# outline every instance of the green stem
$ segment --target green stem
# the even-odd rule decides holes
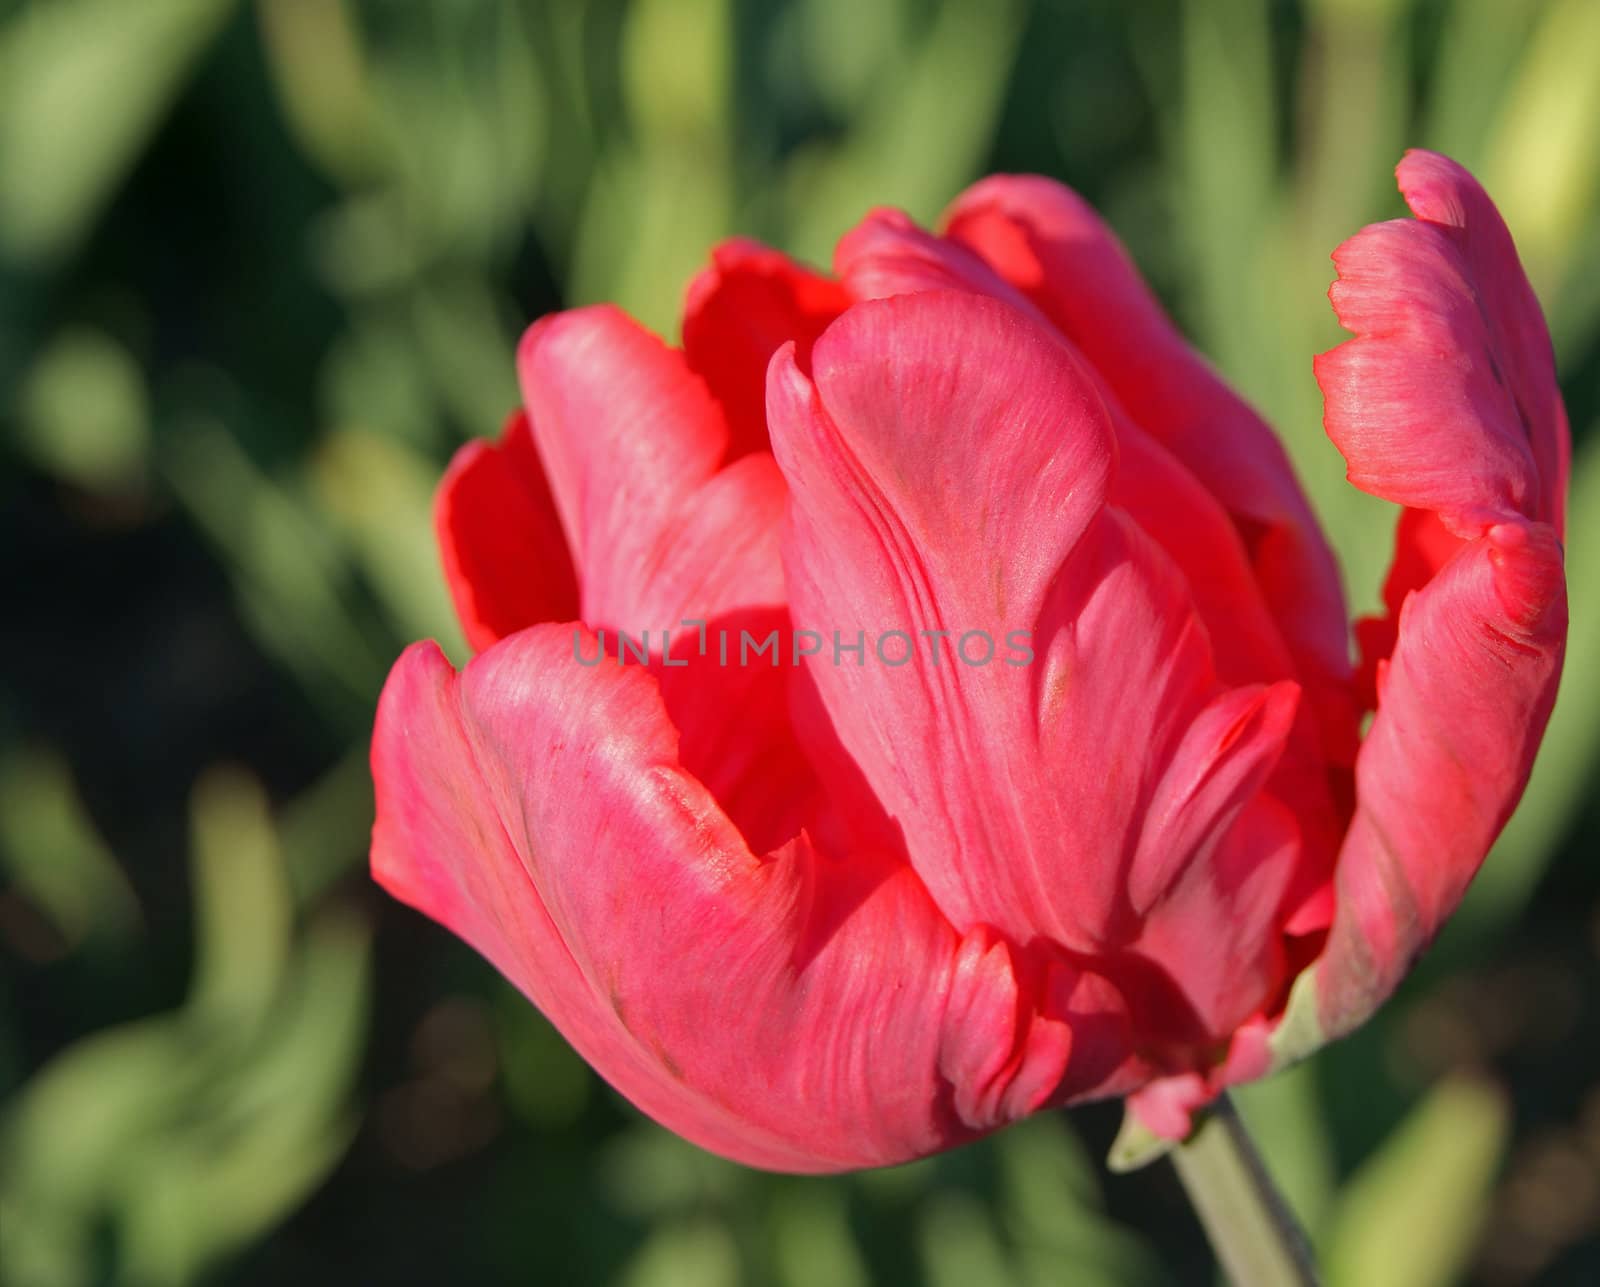
[[[1190,1138],[1171,1154],[1178,1173],[1221,1264],[1236,1287],[1318,1287],[1318,1275],[1307,1238],[1273,1182],[1231,1102],[1223,1095],[1211,1106]]]

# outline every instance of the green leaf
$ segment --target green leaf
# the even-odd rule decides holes
[[[468,655],[438,561],[432,521],[433,495],[437,482],[437,466],[400,442],[355,428],[336,430],[326,438],[311,465],[316,494],[343,531],[388,614],[398,637],[438,639],[453,658],[463,663]]]
[[[1553,0],[1541,16],[1491,135],[1481,177],[1516,239],[1518,250],[1535,290],[1549,304],[1563,282],[1583,236],[1592,230],[1600,188],[1600,20],[1600,7],[1591,0]]]
[[[17,887],[43,910],[70,950],[86,940],[125,941],[143,920],[134,891],[95,827],[77,794],[70,767],[58,754],[40,749],[26,749],[0,757],[0,862]]]
[[[872,1279],[853,1235],[841,1186],[802,1183],[789,1189],[770,1211],[777,1275],[785,1287],[809,1287],[823,1282],[833,1287],[868,1287]]]
[[[921,1204],[917,1229],[917,1244],[928,1287],[966,1287],[979,1283],[1010,1283],[1017,1278],[1011,1259],[988,1210],[974,1195],[961,1190],[937,1189],[928,1194]]]
[[[198,953],[189,1002],[192,1012],[220,1023],[254,1025],[275,997],[289,952],[292,912],[290,894],[263,792],[255,780],[238,769],[213,769],[201,778],[194,791],[192,809],[193,857]]]
[[[172,1124],[160,1146],[144,1149],[123,1169],[115,1197],[126,1278],[137,1283],[188,1283],[228,1252],[249,1244],[295,1207],[332,1168],[353,1139],[355,1122],[344,1106],[364,1045],[367,980],[368,935],[364,925],[336,913],[314,922],[274,1011],[251,1052],[205,1089],[205,1111],[191,1112]]]
[[[1067,1115],[1042,1114],[1003,1132],[994,1142],[1001,1168],[1001,1186],[997,1206],[1018,1258],[1028,1267],[1027,1277],[1037,1282],[1051,1282],[1066,1264],[1072,1266],[1073,1282],[1085,1287],[1128,1287],[1132,1284],[1157,1280],[1159,1265],[1149,1248],[1135,1235],[1114,1221],[1107,1212],[1097,1169]]]
[[[162,119],[195,62],[233,8],[231,0],[50,0],[26,6],[0,29],[0,252],[22,261],[53,262],[72,249],[89,228]]]
[[[729,0],[635,0],[628,8],[621,36],[622,85],[629,115],[637,134],[647,137],[692,137],[721,132],[728,123],[733,51],[732,15]]]
[[[1179,1142],[1158,1135],[1149,1129],[1130,1108],[1124,1106],[1123,1120],[1106,1159],[1107,1168],[1115,1173],[1126,1173],[1141,1169],[1167,1155]]]
[[[261,0],[258,6],[262,47],[285,118],[305,153],[331,175],[352,184],[370,180],[381,167],[372,124],[376,108],[367,83],[365,49],[348,0]]]
[[[55,336],[26,375],[21,392],[20,444],[37,464],[61,478],[89,490],[107,491],[127,489],[140,483],[150,439],[148,396],[143,373],[129,351],[109,335],[90,328],[70,328]]]
[[[1538,13],[1537,5],[1496,0],[1457,0],[1443,11],[1441,35],[1434,64],[1421,138],[1424,145],[1453,157],[1476,173],[1481,168],[1484,149],[1508,87],[1523,56],[1531,26]]]
[[[738,1250],[730,1233],[722,1224],[704,1218],[669,1223],[657,1228],[625,1268],[619,1279],[621,1287],[734,1287],[743,1280]]]
[[[1511,1114],[1503,1095],[1489,1084],[1457,1077],[1439,1084],[1352,1178],[1342,1194],[1332,1231],[1325,1245],[1328,1287],[1444,1287],[1457,1281],[1475,1248],[1490,1188],[1508,1138]]]
[[[784,180],[789,228],[786,240],[795,253],[817,262],[828,263],[834,241],[873,205],[895,205],[929,224],[949,201],[976,176],[999,118],[1009,73],[1027,11],[1020,0],[978,4],[975,0],[942,0],[916,40],[883,73],[876,90],[850,122],[842,144],[803,150],[792,157]]]
[[[195,791],[193,860],[199,951],[190,999],[181,1010],[93,1034],[68,1047],[22,1088],[0,1119],[0,1207],[8,1235],[0,1241],[0,1280],[82,1287],[105,1278],[104,1253],[119,1283],[192,1283],[221,1256],[255,1239],[297,1204],[339,1159],[354,1132],[348,1102],[364,1042],[369,948],[367,927],[334,909],[321,915],[302,938],[295,940],[278,849],[259,786],[237,770],[213,770]]]
[[[367,640],[351,615],[349,601],[349,551],[329,533],[320,514],[302,496],[261,471],[222,422],[199,412],[185,417],[164,439],[157,458],[167,482],[224,559],[248,624],[260,640],[329,711],[342,712],[365,725],[387,669],[385,660]]]
[[[601,158],[579,224],[570,275],[570,297],[575,304],[613,301],[654,331],[670,338],[676,336],[683,289],[706,260],[708,248],[732,230],[732,188],[726,154],[718,147],[675,139],[641,148],[627,142],[614,143]]]

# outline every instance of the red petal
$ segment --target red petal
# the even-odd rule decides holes
[[[1219,671],[1233,682],[1287,678],[1294,674],[1293,665],[1256,582],[1239,534],[1215,499],[1171,453],[1129,418],[1114,392],[1039,309],[966,246],[925,232],[899,210],[875,210],[838,243],[834,268],[857,299],[878,299],[932,290],[962,290],[1003,300],[1056,336],[1091,377],[1110,414],[1119,450],[1119,465],[1111,496],[1112,502],[1127,510],[1184,570],[1217,649]]]
[[[1099,373],[1085,365],[1112,419],[1119,450],[1119,466],[1108,499],[1135,519],[1183,572],[1213,647],[1218,674],[1226,683],[1247,684],[1297,678],[1296,667],[1264,598],[1240,533],[1218,502],[1174,455],[1134,422]],[[1078,349],[1029,300],[962,244],[929,235],[898,210],[877,210],[841,240],[835,254],[835,271],[858,298],[882,298],[937,289],[963,290],[1004,300],[1035,320],[1082,363]],[[1327,895],[1334,857],[1346,819],[1338,813],[1329,791],[1317,716],[1307,709],[1298,715],[1292,744],[1280,763],[1269,789],[1291,803],[1305,830],[1305,865],[1295,879],[1300,902]],[[1326,920],[1308,912],[1295,932],[1326,928]],[[1348,698],[1341,684],[1338,695],[1342,703]]]
[[[775,560],[668,561],[664,556],[672,534],[692,517],[698,493],[717,473],[729,438],[721,409],[679,354],[612,306],[599,306],[546,317],[527,331],[519,350],[519,372],[528,413],[578,572],[584,621],[631,630],[675,626],[681,607],[713,597],[750,605],[783,602]]]
[[[1005,280],[1025,294],[1086,355],[1135,423],[1158,438],[1223,503],[1250,549],[1257,575],[1315,703],[1329,749],[1346,757],[1354,745],[1355,715],[1347,693],[1349,669],[1346,619],[1336,566],[1278,440],[1267,425],[1221,381],[1172,326],[1115,236],[1081,198],[1056,182],[1032,176],[994,176],[961,195],[946,217],[946,235],[976,252]]]
[[[1456,536],[1476,537],[1488,524],[1518,514],[1562,528],[1570,447],[1547,329],[1504,224],[1483,190],[1462,167],[1434,153],[1411,151],[1397,170],[1401,187],[1417,218],[1370,225],[1334,251],[1339,277],[1329,293],[1340,322],[1357,336],[1316,360],[1317,377],[1325,395],[1327,432],[1347,459],[1350,480],[1360,488],[1408,506],[1435,511]]]
[[[712,263],[695,278],[687,291],[683,324],[683,343],[689,367],[701,376],[725,410],[731,431],[728,459],[769,448],[764,412],[766,372],[772,355],[786,341],[794,340],[802,365],[806,364],[813,340],[849,305],[850,298],[841,285],[800,265],[779,252],[752,241],[737,239],[722,243],[713,250]]]
[[[784,557],[796,623],[827,633],[866,630],[873,658],[812,657],[810,672],[844,744],[902,830],[911,859],[941,907],[960,928],[990,924],[1021,944],[1043,937],[1091,956],[1125,948],[1190,863],[1205,861],[1279,756],[1293,709],[1292,683],[1267,719],[1244,718],[1234,703],[1260,696],[1220,692],[1186,586],[1167,558],[1123,513],[1105,508],[1114,452],[1110,426],[1091,380],[1052,335],[1003,303],[972,294],[925,292],[855,306],[815,346],[812,383],[782,354],[772,366],[768,417],[793,500]],[[902,668],[886,662],[873,643],[895,629],[914,636],[914,659]],[[960,663],[955,654],[967,632],[986,632],[997,644],[990,664]],[[1152,855],[1146,906],[1129,903],[1129,870],[1147,850]],[[1037,656],[1031,665],[1006,664],[1006,638],[1027,631]],[[941,665],[920,635],[929,629],[950,631]]]
[[[510,416],[499,443],[474,442],[459,449],[440,485],[434,517],[447,582],[469,644],[479,651],[517,630],[542,622],[572,620],[577,614],[577,590],[571,561],[525,415],[520,411]]]
[[[1324,1030],[1332,1036],[1358,1025],[1389,994],[1455,907],[1525,787],[1555,694],[1565,647],[1567,609],[1561,550],[1549,525],[1512,522],[1496,526],[1463,550],[1403,606],[1396,649],[1380,672],[1379,710],[1356,764],[1357,810],[1337,866],[1338,907],[1334,928],[1317,978]]]
[[[598,1070],[647,1113],[701,1145],[751,1165],[816,1172],[896,1162],[950,1146],[1035,1107],[1066,1078],[1097,1073],[1127,1057],[1100,1038],[1082,1051],[1065,1018],[1079,973],[1059,963],[1046,971],[981,937],[964,945],[905,866],[865,852],[834,860],[802,839],[765,858],[754,856],[702,786],[676,765],[673,731],[646,671],[576,666],[570,629],[546,625],[520,634],[479,657],[459,679],[431,645],[415,646],[398,663],[380,704],[373,755],[378,797],[372,868],[385,887],[466,938],[523,989]],[[1050,984],[1039,1017],[1037,975]]]
[[[1463,540],[1452,533],[1436,513],[1428,510],[1403,509],[1396,530],[1394,557],[1382,593],[1387,615],[1360,619],[1356,624],[1356,634],[1363,660],[1357,688],[1364,709],[1376,708],[1376,673],[1393,651],[1397,639],[1400,613],[1406,599],[1429,582],[1463,546]]]
[[[1358,1025],[1391,991],[1457,904],[1522,792],[1555,695],[1566,639],[1566,591],[1560,542],[1569,448],[1546,330],[1503,223],[1479,185],[1455,163],[1431,153],[1410,152],[1399,166],[1400,186],[1418,219],[1369,226],[1335,252],[1340,278],[1330,293],[1340,320],[1358,336],[1317,360],[1328,428],[1357,485],[1408,506],[1399,523],[1395,563],[1384,591],[1389,618],[1361,623],[1360,632],[1378,711],[1356,765],[1357,811],[1338,862],[1338,908],[1318,975],[1318,1002],[1330,1036]]]
[[[879,208],[872,211],[837,243],[834,259],[835,272],[857,300],[879,299],[931,290],[963,290],[1000,299],[1049,330],[1051,322],[1022,294],[1002,279],[978,255],[957,242],[935,236],[918,227],[905,213],[894,209]]]
[[[520,362],[525,397],[580,574],[582,621],[600,631],[609,666],[645,652],[681,737],[681,761],[709,787],[754,845],[765,847],[790,839],[814,811],[811,773],[789,727],[789,689],[793,668],[720,664],[718,632],[730,631],[736,651],[744,629],[760,640],[788,628],[777,532],[784,505],[784,485],[770,454],[753,454],[722,467],[728,431],[719,406],[677,353],[616,309],[598,308],[553,316],[532,328],[522,343]]]

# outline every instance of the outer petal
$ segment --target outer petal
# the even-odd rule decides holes
[[[756,242],[736,238],[714,248],[711,264],[692,281],[685,298],[683,342],[689,366],[700,375],[725,410],[730,427],[729,459],[769,447],[765,421],[765,377],[771,356],[783,343],[793,340],[804,365],[814,340],[851,302],[843,286]]]
[[[753,1165],[804,1172],[896,1162],[952,1145],[1037,1106],[1059,1085],[1098,1075],[1126,1054],[1075,1036],[1070,1018],[1085,977],[1063,963],[1035,962],[981,934],[963,943],[904,866],[867,852],[837,861],[800,840],[763,859],[752,854],[704,788],[676,765],[673,730],[645,670],[575,667],[566,628],[535,627],[479,657],[458,680],[433,646],[415,646],[399,662],[380,703],[373,755],[378,811],[373,842],[373,872],[388,889],[469,940],[532,998],[593,1065],[646,1112],[705,1147]]]
[[[1500,218],[1470,175],[1442,157],[1413,151],[1399,166],[1401,186],[1420,221],[1376,225],[1346,243],[1334,257],[1342,275],[1330,293],[1342,322],[1358,336],[1317,361],[1330,430],[1359,486],[1411,506],[1400,523],[1396,565],[1385,591],[1393,616],[1362,631],[1377,690],[1378,712],[1356,766],[1357,809],[1338,863],[1338,914],[1317,978],[1320,1019],[1329,1036],[1356,1026],[1388,995],[1455,906],[1521,795],[1553,701],[1565,649],[1567,607],[1559,528],[1565,504],[1567,425],[1555,386],[1547,334]]]
[[[1349,463],[1349,477],[1356,486],[1408,506],[1436,511],[1455,535],[1473,537],[1498,516],[1515,513],[1562,528],[1570,446],[1548,332],[1505,225],[1485,193],[1464,169],[1438,154],[1412,150],[1397,169],[1400,186],[1417,218],[1372,225],[1339,247],[1333,257],[1340,276],[1329,293],[1341,323],[1358,336],[1317,360],[1317,374],[1327,400],[1326,428]]]
[[[1377,706],[1376,677],[1378,669],[1394,651],[1402,608],[1407,598],[1428,583],[1461,550],[1463,543],[1433,510],[1407,508],[1401,512],[1396,528],[1394,556],[1382,592],[1386,615],[1359,619],[1354,627],[1362,659],[1357,691],[1364,709],[1373,709]]]
[[[898,210],[875,210],[840,241],[835,254],[835,271],[858,298],[883,298],[938,289],[962,290],[1003,300],[1036,321],[1084,366],[1109,413],[1119,451],[1119,464],[1107,498],[1158,543],[1183,574],[1210,639],[1219,677],[1233,685],[1303,678],[1264,597],[1239,529],[1213,496],[1167,448],[1132,419],[1102,374],[1084,362],[1079,349],[1027,298],[965,245],[924,232]],[[1325,930],[1331,915],[1331,875],[1334,856],[1347,819],[1337,808],[1330,789],[1317,713],[1301,710],[1290,745],[1268,787],[1295,810],[1306,840],[1303,865],[1294,882],[1292,927],[1297,934]],[[1349,693],[1341,680],[1331,692],[1339,720],[1349,720]]]
[[[1115,433],[1120,463],[1108,499],[1128,512],[1183,570],[1212,637],[1220,671],[1231,683],[1286,678],[1295,674],[1292,662],[1261,595],[1239,534],[1215,499],[1171,452],[1130,419],[1115,393],[1081,353],[1030,300],[963,244],[926,233],[899,210],[876,209],[838,243],[835,270],[858,299],[878,299],[930,290],[962,290],[1002,300],[1041,325],[1079,361],[1107,408]]]
[[[1345,612],[1335,563],[1272,429],[1224,384],[1172,326],[1115,236],[1079,196],[1053,181],[1033,176],[995,176],[974,186],[958,199],[946,216],[946,236],[970,248],[1043,311],[1084,353],[1135,422],[1161,440],[1223,504],[1251,548],[1255,570],[1316,703],[1330,751],[1347,757],[1354,744],[1354,714],[1345,691],[1349,673]]]
[[[519,411],[509,418],[499,443],[473,442],[459,450],[440,485],[435,511],[435,522],[447,582],[469,643],[478,651],[521,628],[542,622],[570,620],[577,615],[578,598],[572,563],[525,414]]]
[[[768,417],[793,500],[784,554],[796,623],[825,633],[867,631],[871,660],[812,657],[811,673],[844,743],[903,832],[912,862],[958,928],[990,923],[1018,943],[1044,937],[1091,956],[1125,949],[1190,863],[1204,862],[1277,761],[1293,714],[1295,687],[1220,694],[1185,585],[1158,548],[1105,500],[1113,466],[1111,429],[1090,380],[1062,346],[1025,316],[996,301],[968,294],[929,292],[855,306],[815,346],[812,383],[785,354],[773,362]],[[1183,1012],[1184,980],[1176,962],[1147,961],[1175,992],[1171,1009]],[[1032,640],[1033,665],[1006,655],[1014,631]],[[880,644],[894,629],[916,638],[911,663],[898,666],[904,643]],[[1130,868],[1140,870],[1147,901],[1135,906],[1128,894]],[[941,661],[927,644],[927,631],[949,631]],[[1274,934],[1271,925],[1251,921],[1239,933]],[[1186,1029],[1210,1032],[1208,1013]]]
[[[1567,611],[1562,554],[1550,526],[1507,521],[1467,547],[1402,609],[1395,652],[1378,670],[1379,710],[1356,763],[1357,811],[1337,864],[1338,908],[1330,941],[1318,971],[1319,1008],[1324,1032],[1331,1037],[1357,1026],[1387,997],[1456,906],[1523,791],[1555,697],[1565,647]]]

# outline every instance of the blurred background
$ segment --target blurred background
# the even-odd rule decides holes
[[[1549,316],[1578,447],[1569,549],[1574,631],[1563,693],[1528,797],[1449,932],[1377,1023],[1241,1100],[1339,1286],[1600,1282],[1600,876],[1595,763],[1600,724],[1600,5],[1591,0],[1166,0],[0,0],[0,870],[0,1281],[19,1287],[192,1283],[755,1284],[1154,1284],[1214,1281],[1199,1232],[1167,1167],[1111,1178],[1099,1166],[1118,1121],[1112,1107],[1042,1118],[928,1163],[838,1180],[756,1175],[697,1152],[634,1114],[470,949],[372,889],[363,869],[371,803],[365,752],[377,690],[404,642],[431,635],[463,659],[431,541],[430,491],[455,446],[496,429],[516,398],[511,348],[527,321],[560,306],[614,298],[670,336],[682,288],[716,237],[744,232],[825,264],[834,238],[871,204],[898,204],[927,221],[969,180],[989,170],[1036,170],[1071,182],[1105,212],[1198,345],[1280,426],[1342,557],[1354,606],[1375,607],[1393,516],[1348,488],[1323,434],[1309,357],[1340,339],[1325,300],[1331,248],[1365,222],[1401,213],[1390,171],[1406,144],[1442,148],[1474,168],[1502,207]]]

